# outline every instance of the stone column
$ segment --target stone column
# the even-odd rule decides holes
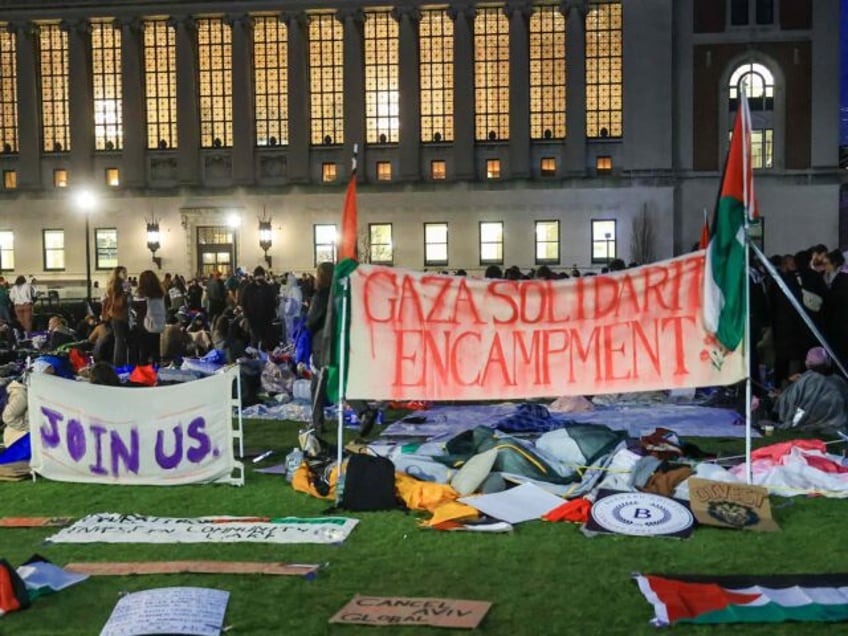
[[[40,126],[41,117],[38,80],[38,59],[36,55],[36,44],[38,37],[38,28],[31,22],[8,24],[8,30],[15,34],[16,44],[17,85],[18,103],[29,107],[18,106],[18,162],[17,185],[20,190],[41,188],[41,156],[42,146]]]
[[[529,83],[529,20],[533,10],[532,5],[525,1],[507,2],[504,11],[509,20],[509,45],[510,65],[509,69],[510,93],[509,139],[510,165],[509,173],[512,178],[528,178],[530,174],[530,141],[529,118],[530,106]]]
[[[229,18],[232,31],[233,144],[232,151],[233,178],[236,185],[248,185],[254,182],[254,169],[255,165],[254,150],[256,145],[254,99],[254,82],[252,40],[253,20],[250,16],[245,14]]]
[[[71,143],[70,154],[70,185],[75,186],[92,179],[94,136],[91,60],[91,25],[85,18],[75,22],[63,21],[59,27],[68,33],[69,61],[69,118]]]
[[[282,18],[287,27],[288,55],[288,136],[287,175],[290,183],[308,183],[310,179],[310,129],[311,129],[309,92],[309,53],[307,43],[308,16],[303,12],[285,13]]]
[[[337,17],[344,26],[344,45],[343,49],[344,75],[343,81],[344,93],[344,134],[345,164],[349,165],[346,158],[352,157],[354,145],[358,143],[359,153],[358,158],[359,166],[358,181],[362,181],[367,171],[364,167],[366,159],[365,144],[365,105],[364,82],[364,38],[363,29],[365,14],[360,8],[338,10]]]
[[[475,125],[473,21],[477,13],[472,4],[462,6],[452,7],[447,11],[454,22],[454,177],[459,180],[473,180],[475,176]]]
[[[399,23],[399,87],[400,131],[399,140],[400,162],[399,170],[401,181],[418,181],[421,177],[420,154],[420,105],[420,75],[418,25],[421,15],[418,7],[398,7],[393,10],[393,16]]]
[[[143,187],[146,183],[146,162],[147,132],[146,128],[143,71],[143,29],[141,21],[136,17],[117,18],[115,25],[121,32],[122,115],[123,140],[122,155],[121,185],[128,187]]]
[[[200,138],[197,82],[196,25],[192,16],[184,16],[177,18],[171,18],[168,23],[175,28],[177,83],[177,165],[178,182],[182,185],[196,185],[199,181],[199,156]]]
[[[561,3],[560,8],[567,20],[566,33],[566,130],[564,174],[581,175],[586,174],[586,123],[585,108],[586,100],[585,77],[585,18],[588,12],[588,6],[585,0],[572,0]]]

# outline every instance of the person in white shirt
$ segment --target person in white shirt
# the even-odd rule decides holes
[[[27,334],[32,331],[33,313],[33,304],[36,297],[36,289],[28,282],[24,276],[19,275],[16,279],[14,284],[10,290],[9,297],[14,307],[17,319]]]

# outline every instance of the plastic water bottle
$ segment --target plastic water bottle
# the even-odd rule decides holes
[[[303,460],[303,453],[301,449],[295,448],[286,456],[285,461],[286,479],[288,482],[292,482],[294,474],[300,466]]]

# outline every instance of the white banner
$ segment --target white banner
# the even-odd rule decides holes
[[[234,543],[239,542],[262,543],[303,543],[334,544],[343,542],[357,525],[359,520],[343,517],[303,518],[290,517],[258,522],[256,518],[223,516],[217,517],[177,518],[111,513],[100,513],[87,516],[47,539],[47,543]]]
[[[43,477],[59,481],[138,485],[174,485],[218,481],[240,484],[244,482],[230,477],[235,468],[242,472],[242,465],[234,459],[231,391],[238,367],[224,373],[177,385],[161,387],[111,387],[72,381],[44,374],[33,374],[30,378],[28,402],[32,449],[32,469]]]

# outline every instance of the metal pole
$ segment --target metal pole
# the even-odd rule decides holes
[[[337,434],[337,471],[336,498],[336,507],[340,503],[344,487],[344,479],[342,470],[344,421],[345,385],[346,347],[347,347],[346,334],[347,303],[348,295],[349,278],[345,277],[341,280],[342,292],[342,312],[339,320],[341,327],[339,337],[338,402],[337,409],[338,413]]]
[[[91,263],[90,252],[90,210],[85,210],[85,234],[86,256],[86,294],[87,310],[91,309],[92,299]]]
[[[752,346],[756,345],[751,342],[750,323],[751,314],[750,299],[750,214],[754,206],[753,197],[753,184],[748,182],[748,172],[751,168],[750,163],[750,114],[748,109],[747,92],[743,85],[740,95],[740,103],[742,123],[740,130],[742,137],[742,160],[743,174],[742,178],[743,192],[743,218],[745,259],[744,278],[745,318],[744,332],[746,376],[745,407],[746,420],[745,427],[746,449],[746,481],[749,485],[753,483],[752,464],[752,404],[751,354]]]

